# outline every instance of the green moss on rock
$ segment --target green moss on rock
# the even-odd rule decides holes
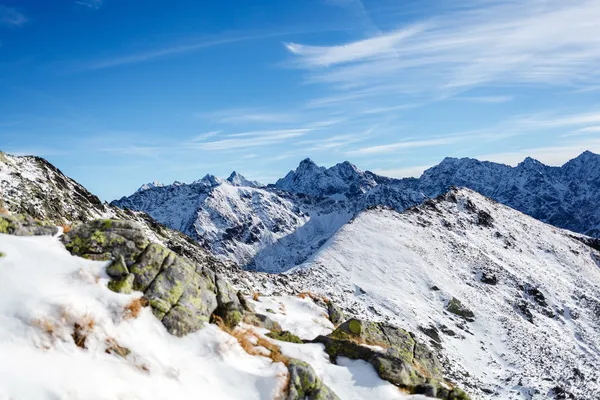
[[[111,280],[108,284],[108,288],[113,291],[118,293],[127,294],[131,294],[133,291],[133,284],[135,276],[132,274],[130,274],[125,277],[119,280]]]
[[[123,256],[119,256],[116,260],[109,265],[106,270],[107,274],[112,278],[116,279],[120,279],[130,274]]]
[[[310,365],[302,361],[295,359],[290,359],[288,363],[289,378],[290,378],[287,400],[339,400],[339,398],[330,388],[323,384],[321,380]]]
[[[266,336],[276,340],[292,343],[293,343],[303,344],[303,341],[297,336],[288,331],[272,331],[268,333],[267,332]]]

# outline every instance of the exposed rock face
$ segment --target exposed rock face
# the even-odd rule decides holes
[[[448,311],[461,317],[469,321],[472,321],[475,315],[470,309],[463,305],[461,301],[453,297],[448,303],[447,308]]]
[[[339,400],[339,397],[324,384],[310,365],[300,360],[292,359],[288,361],[288,369],[290,376],[290,382],[287,400]]]
[[[108,209],[99,199],[73,180],[67,177],[59,170],[43,158],[31,156],[17,157],[0,152],[0,191],[5,208],[16,214],[26,214],[38,219],[51,221],[58,225],[65,223],[101,218]]]
[[[0,233],[9,234],[19,236],[31,236],[54,235],[58,233],[58,228],[54,226],[49,225],[46,223],[34,220],[33,218],[27,215],[0,215]]]
[[[75,255],[97,260],[114,260],[106,271],[113,279],[109,285],[112,290],[127,293],[133,290],[141,291],[149,301],[155,316],[160,319],[170,333],[179,336],[198,330],[214,315],[220,316],[228,326],[233,327],[241,321],[244,310],[239,301],[237,294],[229,284],[204,265],[196,265],[159,244],[149,242],[140,226],[129,221],[97,220],[87,223],[78,225],[63,237],[66,248]]]
[[[371,363],[380,377],[412,393],[445,399],[469,398],[460,389],[453,389],[443,381],[441,366],[436,356],[424,345],[415,340],[414,335],[402,329],[389,324],[377,322],[370,322],[357,319],[349,319],[328,336],[319,336],[313,341],[325,344],[325,349],[334,363],[339,356],[354,359],[360,359]],[[382,350],[371,347],[378,346]]]
[[[331,301],[327,301],[327,308],[330,321],[335,325],[333,326],[337,326],[340,324],[344,321],[344,314],[341,308],[336,305]]]

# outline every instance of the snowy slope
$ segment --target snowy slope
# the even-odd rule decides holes
[[[535,220],[467,189],[460,189],[402,213],[380,208],[363,212],[333,236],[311,260],[288,274],[311,290],[337,300],[347,309],[391,320],[414,331],[424,328],[434,328],[441,337],[442,354],[447,358],[446,367],[459,383],[486,390],[480,393],[483,398],[521,399],[571,398],[558,396],[562,389],[579,399],[600,398],[600,253],[572,238],[572,234]],[[475,313],[472,323],[447,311],[446,306],[453,296]]]
[[[55,167],[42,158],[30,156],[20,157],[13,156],[0,152],[0,193],[4,204],[3,207],[11,211],[19,213],[26,213],[36,218],[53,220],[57,223],[68,223],[79,220],[98,218],[106,214],[109,210],[99,199],[73,180],[65,176]]]
[[[142,210],[161,223],[173,229],[178,230],[199,241],[214,253],[251,269],[273,272],[287,269],[304,261],[355,214],[344,204],[328,199],[312,200],[276,191],[257,187],[252,183],[248,186],[238,186],[248,180],[237,174],[230,180],[210,179],[206,178],[189,185],[169,186],[142,191],[112,203],[116,206],[136,210]]]
[[[52,237],[19,237],[0,235],[0,291],[0,400],[91,399],[254,399],[269,400],[279,398],[286,383],[287,370],[281,362],[272,362],[269,358],[246,354],[236,339],[210,324],[198,332],[179,338],[169,335],[159,320],[154,317],[149,308],[143,308],[137,317],[126,309],[141,293],[126,295],[113,293],[105,287],[109,278],[104,273],[105,264],[71,256],[57,239]],[[344,400],[375,398],[386,400],[405,398],[396,387],[378,377],[372,366],[360,361],[341,360],[339,365],[332,365],[320,344],[288,344],[278,342],[284,354],[310,362],[324,381]],[[254,304],[281,308],[289,312],[278,314],[278,319],[285,328],[308,337],[331,332],[333,326],[323,317],[324,310],[307,299],[286,296],[274,298],[263,298]]]
[[[600,208],[596,205],[600,204],[600,155],[587,151],[560,167],[547,166],[531,158],[526,159],[516,167],[470,159],[458,159],[448,158],[438,165],[426,171],[420,179],[419,190],[429,196],[435,196],[444,192],[451,186],[464,186],[540,220],[556,226],[592,236],[600,236]]]

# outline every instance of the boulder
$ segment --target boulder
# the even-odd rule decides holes
[[[273,331],[266,334],[267,337],[277,340],[292,343],[303,344],[303,341],[297,336],[288,331]]]
[[[58,227],[52,226],[48,223],[36,220],[28,215],[18,214],[20,215],[0,215],[0,233],[18,236],[43,236],[47,235],[52,236],[58,234]]]
[[[287,366],[289,373],[289,387],[287,400],[339,400],[338,396],[324,384],[310,365],[302,361],[295,359],[290,359]]]
[[[327,301],[327,308],[330,321],[332,322],[334,326],[337,326],[343,322],[345,317],[343,311],[331,301]]]
[[[62,238],[64,245],[71,253],[85,258],[97,260],[107,260],[116,259],[120,256],[123,256],[126,263],[130,265],[144,249],[148,246],[149,242],[140,226],[134,222],[117,220],[102,219],[76,225],[67,233]]]
[[[457,396],[458,389],[454,390],[443,382],[442,368],[435,354],[425,345],[417,341],[412,333],[402,329],[386,323],[365,321],[353,318],[343,323],[333,332],[327,336],[319,336],[312,342],[323,343],[332,363],[336,363],[337,357],[363,360],[371,364],[380,377],[411,393],[446,399],[462,398]]]
[[[446,309],[450,312],[463,318],[468,321],[472,322],[475,316],[473,312],[465,306],[463,305],[461,301],[453,297],[448,303]]]
[[[172,335],[182,336],[198,330],[215,315],[223,319],[226,325],[233,328],[242,320],[244,309],[235,290],[224,280],[202,265],[197,265],[161,245],[149,242],[140,226],[132,222],[115,220],[98,220],[78,225],[64,236],[63,240],[67,249],[73,254],[92,259],[113,261],[107,268],[107,273],[112,279],[108,285],[111,290],[121,293],[129,293],[140,290],[149,301],[153,313]]]
[[[393,352],[395,356],[411,364],[414,360],[414,355],[415,341],[411,333],[402,329],[386,323],[366,321],[353,318],[342,324],[333,332],[329,336],[335,339],[349,340],[370,345],[380,346]]]

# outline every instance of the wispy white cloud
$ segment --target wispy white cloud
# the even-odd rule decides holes
[[[339,89],[349,89],[398,84],[397,90],[410,93],[429,92],[444,96],[486,85],[537,85],[579,87],[593,86],[600,83],[600,71],[596,67],[600,61],[600,2],[593,0],[532,0],[528,1],[491,0],[482,2],[474,2],[471,8],[451,12],[429,21],[342,45],[314,46],[289,42],[286,47],[294,54],[299,65],[309,70],[310,81],[330,83]]]
[[[290,123],[298,120],[299,116],[293,113],[287,112],[282,112],[266,111],[261,109],[251,108],[237,108],[235,109],[223,110],[207,113],[200,113],[194,114],[200,118],[207,118],[216,122],[230,124],[264,123]]]
[[[28,18],[23,14],[16,9],[1,5],[0,6],[0,25],[8,27],[19,27],[23,25],[28,22]]]
[[[77,0],[79,1],[75,1],[75,4],[96,10],[100,8],[103,4],[103,0]]]
[[[248,148],[263,146],[268,146],[281,143],[289,139],[300,137],[311,131],[310,129],[289,129],[283,130],[260,131],[237,133],[228,135],[224,138],[219,140],[197,143],[190,143],[185,147],[189,149],[214,150],[228,150]]]
[[[296,144],[306,148],[306,150],[315,152],[339,149],[349,145],[366,141],[373,138],[373,133],[378,126],[374,126],[360,133],[354,134],[348,134],[328,136],[321,138],[301,141]]]
[[[351,156],[359,156],[392,153],[401,150],[416,148],[431,147],[439,146],[454,143],[460,140],[460,137],[445,137],[435,138],[424,140],[409,140],[388,144],[360,148],[346,152],[345,154]]]
[[[577,129],[575,130],[562,135],[562,137],[566,137],[577,136],[592,134],[600,133],[600,126],[588,126],[588,127]]]
[[[221,132],[219,131],[211,131],[196,136],[190,141],[195,142],[201,142],[206,140],[219,134]]]
[[[399,44],[406,39],[417,34],[425,29],[423,25],[416,25],[396,32],[342,45],[326,47],[310,46],[293,43],[286,43],[286,48],[291,52],[301,57],[304,64],[310,67],[323,67],[352,62],[371,59],[387,58],[390,56],[396,56],[396,49]]]
[[[160,49],[145,51],[136,51],[130,54],[126,55],[103,59],[84,64],[79,67],[80,70],[97,70],[145,62],[164,57],[192,52],[205,48],[251,39],[251,37],[231,37],[212,40],[205,40],[190,44],[181,44],[168,46]]]

